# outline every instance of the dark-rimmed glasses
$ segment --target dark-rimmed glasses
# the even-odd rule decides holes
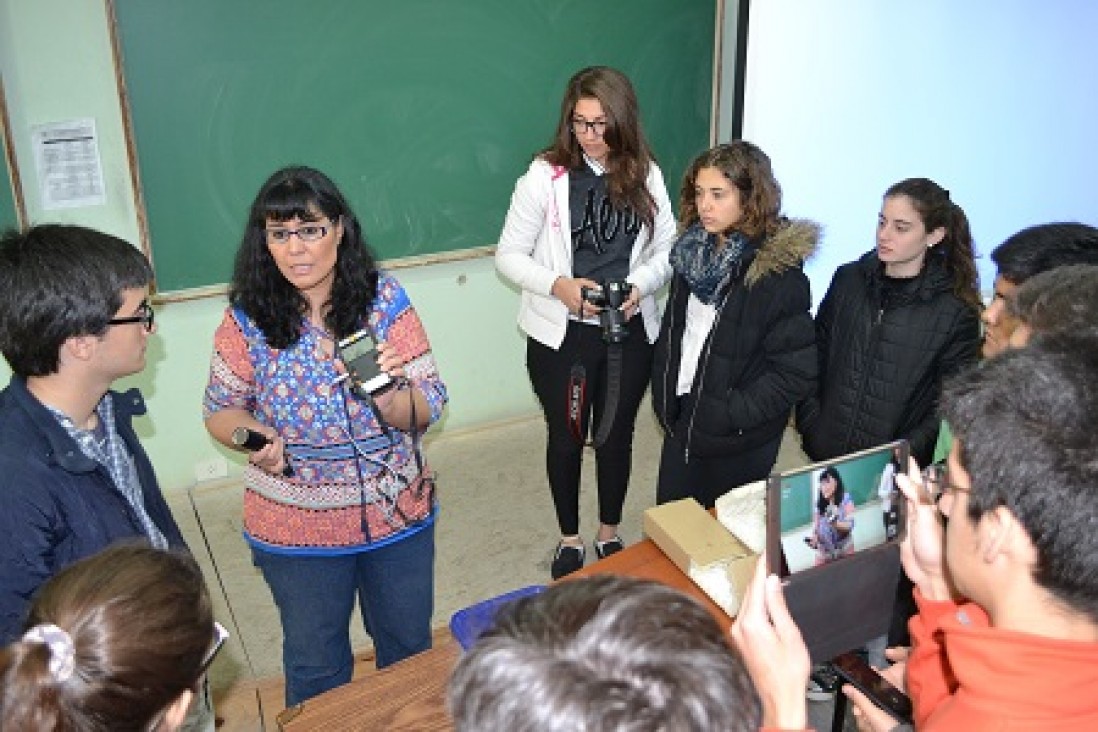
[[[305,224],[296,229],[282,228],[266,228],[265,231],[268,241],[279,244],[288,243],[295,234],[302,242],[311,242],[316,241],[324,237],[328,232],[329,226],[320,224]]]
[[[211,644],[204,657],[197,672],[194,690],[197,692],[203,677],[208,671],[212,663],[225,642],[229,636],[227,629],[217,621],[213,621],[214,632]]]
[[[151,305],[147,301],[143,301],[139,307],[136,315],[113,318],[107,321],[107,325],[120,325],[137,323],[141,323],[147,332],[151,332],[154,325],[154,311]]]
[[[923,486],[931,503],[939,505],[942,498],[947,495],[952,496],[958,493],[970,493],[969,489],[959,487],[950,481],[948,469],[946,463],[933,463],[922,471]]]
[[[574,133],[580,135],[585,132],[590,133],[594,133],[599,136],[603,136],[608,126],[608,122],[605,120],[589,121],[582,118],[573,118],[571,122]]]

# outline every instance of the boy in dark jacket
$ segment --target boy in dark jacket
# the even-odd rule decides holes
[[[144,414],[144,402],[136,389],[121,394],[108,390],[114,380],[143,370],[147,343],[155,328],[148,298],[152,273],[146,258],[130,244],[111,236],[77,226],[41,225],[22,233],[8,232],[0,241],[0,350],[14,372],[8,387],[0,393],[0,598],[0,642],[7,643],[19,636],[31,596],[44,582],[66,566],[119,540],[143,538],[158,548],[183,548],[185,543],[157,484],[152,467],[131,425],[132,416]]]

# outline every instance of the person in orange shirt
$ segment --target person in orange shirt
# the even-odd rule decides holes
[[[904,569],[914,584],[918,613],[910,622],[913,643],[909,655],[884,673],[912,698],[916,730],[995,730],[1098,730],[1098,601],[1098,439],[1098,389],[1098,339],[1092,334],[1057,334],[1037,336],[1024,348],[1005,352],[959,375],[947,385],[942,400],[944,416],[956,436],[945,468],[920,473],[915,463],[897,482],[907,501],[907,534],[901,546]],[[779,583],[759,572],[732,631],[762,698],[765,721],[780,713],[796,713],[806,651],[785,609]],[[854,703],[860,729],[881,732],[895,728],[896,721],[849,685],[842,690]]]

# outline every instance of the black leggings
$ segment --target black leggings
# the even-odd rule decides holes
[[[582,435],[594,434],[602,423],[607,377],[607,346],[602,340],[600,327],[569,321],[564,341],[557,351],[529,338],[527,349],[527,368],[533,388],[542,406],[548,433],[546,460],[548,478],[562,535],[579,534],[579,491],[582,449],[568,426],[568,388],[574,363],[582,363],[586,376],[586,395],[580,414]],[[653,348],[648,342],[641,317],[637,315],[627,322],[629,335],[621,345],[623,352],[618,404],[612,427],[604,444],[595,450],[600,522],[610,525],[619,525],[630,474],[633,432],[639,405],[649,382]],[[594,428],[590,428],[592,412],[594,416]]]

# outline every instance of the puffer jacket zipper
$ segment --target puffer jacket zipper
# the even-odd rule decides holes
[[[714,335],[718,331],[720,322],[724,312],[724,306],[731,291],[730,287],[716,307],[716,317],[706,339],[700,358],[700,369],[695,376],[695,383],[692,389],[692,396],[696,393],[696,397],[692,400],[692,407],[684,442],[684,464],[689,464],[690,452],[690,446],[697,409],[703,390],[704,382]]]
[[[871,319],[869,336],[867,344],[866,355],[857,390],[859,397],[854,414],[858,415],[865,414],[862,410],[864,401],[867,393],[866,384],[869,378],[869,372],[875,357],[877,344],[882,328],[883,313],[885,309],[882,305],[878,305],[875,321]],[[852,444],[852,439],[856,424],[860,420],[854,419],[850,420],[844,442],[843,452],[848,452]]]

